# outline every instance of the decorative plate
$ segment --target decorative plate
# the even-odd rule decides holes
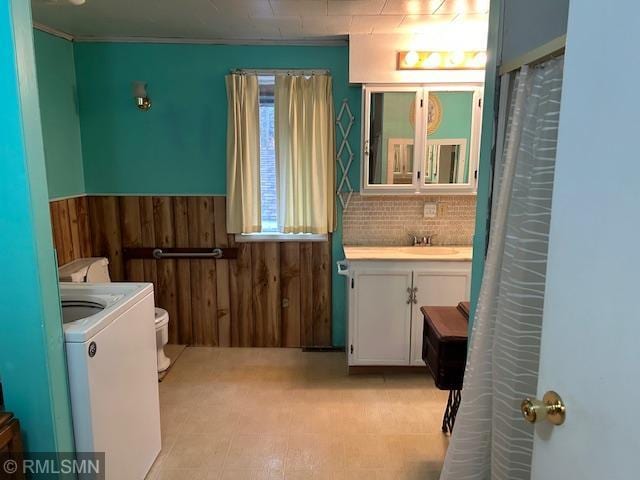
[[[442,105],[437,95],[430,94],[428,98],[428,107],[427,130],[427,135],[433,134],[439,127],[441,122],[442,116]]]
[[[440,99],[434,94],[430,94],[428,100],[427,135],[432,135],[439,128],[442,117],[442,107]],[[412,102],[410,107],[409,116],[410,125],[414,128],[415,126],[416,102]]]

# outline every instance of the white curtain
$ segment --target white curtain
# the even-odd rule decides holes
[[[510,103],[503,154],[498,158],[495,171],[489,246],[480,296],[474,322],[462,394],[462,401],[440,480],[529,480],[534,428],[521,418],[520,403],[525,397],[536,395],[552,194],[560,105],[563,59],[557,58],[532,68],[523,67],[514,80]]]
[[[322,234],[334,231],[335,219],[335,150],[334,113],[331,76],[327,75],[277,75],[275,86],[275,104],[276,156],[279,202],[278,216],[279,230],[285,233],[314,233]]]
[[[261,231],[260,159],[259,112],[259,91],[258,76],[249,74],[231,74],[226,77],[226,84],[228,104],[227,139],[227,232],[232,233],[252,233]]]

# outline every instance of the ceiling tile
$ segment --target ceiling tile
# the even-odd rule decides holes
[[[273,17],[252,18],[253,28],[264,34],[274,34],[278,33],[285,38],[287,35],[298,36],[302,33],[302,22],[301,17],[295,16],[279,16]]]
[[[269,0],[275,16],[281,16],[322,15],[327,15],[327,0]]]
[[[461,14],[456,16],[452,23],[457,24],[480,24],[478,23],[484,24],[488,26],[488,14]]]
[[[422,31],[435,23],[441,24],[450,22],[462,29],[487,25],[487,14],[477,12],[487,8],[488,0],[89,0],[79,8],[67,3],[52,4],[49,0],[31,0],[34,21],[79,37],[138,37],[210,39],[214,40],[269,39],[328,39],[339,38],[347,33],[413,33]],[[429,11],[436,8],[437,15],[429,15]],[[459,35],[454,28],[452,35]],[[463,14],[458,11],[469,11]]]
[[[393,32],[401,23],[404,18],[404,15],[369,15],[367,16],[354,16],[350,29],[350,33],[356,34],[359,33],[386,33]]]
[[[215,7],[219,14],[224,15],[228,14],[235,15],[241,15],[261,17],[273,16],[274,14],[269,0],[210,0]]]
[[[328,11],[329,15],[375,15],[380,14],[385,4],[385,0],[328,0]]]
[[[463,14],[484,13],[488,13],[489,9],[489,0],[445,0],[435,13],[440,14]]]
[[[345,35],[349,33],[352,20],[352,16],[302,16],[302,32],[306,35]]]
[[[390,14],[432,14],[443,4],[444,0],[387,0],[387,1],[382,12],[383,15]]]
[[[452,14],[450,15],[409,15],[405,16],[398,29],[400,32],[419,33],[429,28],[430,25],[449,23],[457,16]]]

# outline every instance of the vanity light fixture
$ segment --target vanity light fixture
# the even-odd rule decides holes
[[[454,51],[449,53],[447,57],[448,63],[450,66],[454,67],[458,67],[464,64],[466,59],[466,57],[465,52],[459,51]]]
[[[441,54],[438,52],[432,52],[423,60],[422,65],[425,68],[436,68],[440,66],[442,61],[441,58]]]
[[[437,70],[484,69],[486,62],[486,51],[450,51],[446,52],[430,51],[420,51],[411,50],[397,52],[397,70]]]
[[[479,68],[483,68],[486,64],[487,60],[487,56],[486,52],[481,51],[476,54],[473,58],[471,62],[471,64],[478,67]]]
[[[137,108],[142,111],[148,111],[151,107],[152,104],[150,99],[148,96],[146,88],[147,84],[141,81],[134,81],[133,84],[133,93]]]

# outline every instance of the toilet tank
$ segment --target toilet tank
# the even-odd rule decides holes
[[[58,268],[59,276],[59,280],[64,282],[89,283],[110,283],[110,279],[108,267],[108,259],[103,257],[93,257],[89,258],[81,258],[73,261]]]

